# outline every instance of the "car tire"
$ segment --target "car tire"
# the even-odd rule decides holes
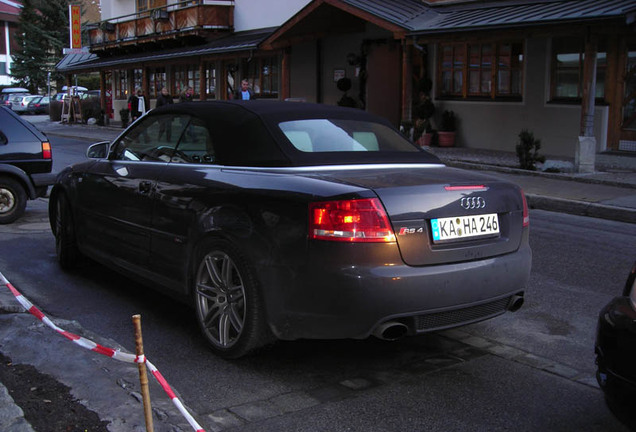
[[[62,192],[56,197],[55,208],[55,239],[56,251],[60,267],[65,270],[70,270],[78,266],[81,255],[76,244],[75,230],[70,205],[66,196]]]
[[[7,224],[13,222],[23,215],[26,207],[27,195],[23,186],[17,181],[8,177],[0,177],[0,224]]]
[[[206,241],[198,248],[196,273],[193,282],[193,290],[197,321],[204,336],[213,351],[221,357],[232,359],[242,357],[273,340],[267,325],[262,301],[253,271],[236,247],[226,240],[216,239]]]

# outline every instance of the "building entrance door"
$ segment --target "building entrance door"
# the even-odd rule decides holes
[[[397,44],[389,44],[374,45],[370,47],[370,51],[367,60],[367,71],[368,75],[366,88],[367,100],[367,111],[386,118],[395,126],[398,126],[400,121],[401,95],[401,73],[399,65],[401,65],[401,47]]]

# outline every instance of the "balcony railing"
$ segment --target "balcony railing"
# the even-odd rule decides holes
[[[94,24],[87,28],[90,48],[92,52],[135,44],[140,44],[167,39],[177,39],[183,37],[195,35],[202,36],[212,31],[227,31],[233,28],[234,1],[225,1],[191,0],[171,4],[163,7],[146,10],[132,14],[116,17]]]

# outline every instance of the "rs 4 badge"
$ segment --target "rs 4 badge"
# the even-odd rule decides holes
[[[405,235],[410,234],[423,233],[424,231],[423,227],[412,227],[414,228],[401,227],[398,232],[398,235]]]

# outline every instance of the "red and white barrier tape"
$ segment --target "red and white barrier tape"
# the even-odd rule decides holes
[[[196,432],[205,432],[183,405],[163,376],[151,362],[144,356],[139,356],[103,346],[85,338],[64,330],[56,325],[16,289],[0,271],[0,284],[6,285],[21,305],[26,310],[52,329],[81,347],[101,354],[114,359],[129,363],[145,363],[166,394],[169,396],[173,403]]]

